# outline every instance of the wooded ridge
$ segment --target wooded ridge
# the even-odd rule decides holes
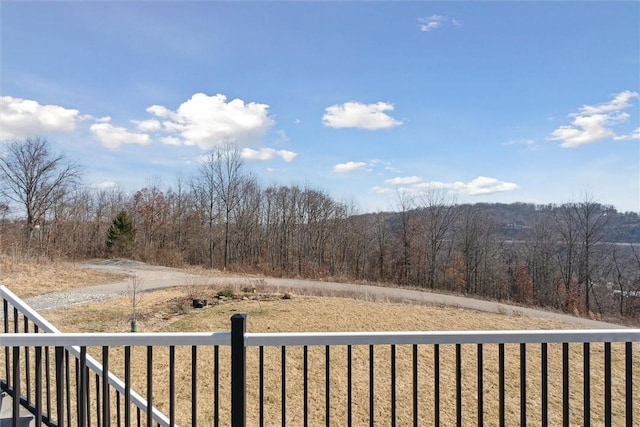
[[[635,212],[620,213],[585,193],[581,200],[558,205],[510,204],[458,204],[448,193],[434,188],[419,194],[398,190],[394,211],[363,214],[351,204],[338,201],[322,190],[308,186],[261,185],[245,168],[237,149],[228,148],[211,151],[195,175],[166,187],[157,182],[130,194],[117,188],[95,189],[80,185],[80,168],[49,152],[45,140],[35,139],[10,145],[9,155],[0,159],[0,240],[0,253],[25,253],[72,260],[109,257],[125,257],[168,266],[200,265],[208,268],[256,273],[274,276],[375,282],[453,292],[546,307],[589,316],[621,316],[637,320],[640,315],[640,216]]]

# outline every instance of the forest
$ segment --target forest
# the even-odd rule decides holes
[[[190,265],[235,272],[410,287],[473,296],[531,306],[539,306],[584,316],[634,322],[640,321],[640,215],[636,212],[619,212],[585,192],[580,200],[559,204],[460,204],[448,193],[435,188],[418,194],[398,189],[393,210],[363,214],[355,205],[336,200],[321,189],[306,185],[261,185],[248,170],[237,149],[229,145],[209,152],[195,174],[166,185],[156,180],[132,193],[115,187],[96,189],[82,185],[82,167],[51,151],[46,139],[30,138],[8,144],[6,153],[0,160],[0,254],[25,254],[52,259],[77,260],[111,257],[124,257],[161,265],[178,267]]]

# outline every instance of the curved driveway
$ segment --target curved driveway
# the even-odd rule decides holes
[[[115,273],[123,273],[136,276],[143,291],[180,286],[209,285],[223,286],[232,284],[249,285],[251,281],[259,280],[261,285],[286,289],[311,289],[321,291],[366,295],[371,295],[377,298],[407,301],[471,309],[480,311],[541,318],[548,318],[586,328],[601,329],[626,328],[619,325],[591,320],[554,312],[516,306],[496,302],[465,297],[399,288],[295,279],[238,277],[223,276],[217,277],[208,277],[190,274],[177,269],[147,265],[143,263],[123,260],[107,260],[81,264],[86,268]],[[37,310],[45,310],[65,307],[71,305],[111,299],[128,293],[131,286],[131,279],[112,283],[68,290],[39,296],[27,299],[27,303]]]

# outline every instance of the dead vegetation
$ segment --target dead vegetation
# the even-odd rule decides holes
[[[197,292],[183,288],[144,293],[139,305],[139,331],[185,332],[190,331],[229,331],[231,314],[242,312],[248,314],[247,332],[393,331],[413,330],[567,329],[576,327],[551,320],[486,313],[462,309],[392,302],[366,301],[346,297],[301,295],[282,291],[269,293],[258,284],[248,284],[198,288]],[[126,331],[129,300],[125,297],[108,302],[47,313],[47,318],[66,331]],[[325,394],[325,347],[309,347],[309,425],[324,425],[326,409]],[[282,348],[264,348],[266,425],[281,425],[281,368]],[[367,346],[354,346],[353,351],[353,385],[354,425],[368,424],[369,398],[369,350]],[[286,419],[290,424],[299,425],[302,415],[302,348],[292,347],[286,349]],[[412,419],[412,346],[398,346],[396,350],[397,417],[399,425],[409,425]],[[346,347],[331,347],[331,380],[330,405],[333,425],[344,425],[346,421]],[[374,368],[376,381],[374,391],[376,418],[384,425],[390,417],[390,347],[376,347]],[[441,347],[441,422],[445,425],[455,424],[455,345]],[[477,346],[465,344],[462,355],[464,424],[474,424],[477,418]],[[213,392],[213,351],[204,347],[197,352],[199,425],[209,423],[213,414],[211,399]],[[433,346],[419,346],[419,377],[420,425],[430,425],[433,419]],[[485,345],[483,349],[485,370],[483,375],[485,422],[491,426],[497,420],[498,350],[496,345]],[[507,425],[519,424],[519,345],[506,345]],[[528,422],[540,425],[540,346],[529,344],[527,355]],[[561,345],[549,345],[549,422],[554,425],[561,423],[562,404],[560,391],[562,387]],[[582,424],[582,344],[570,345],[571,420],[577,425]],[[601,420],[603,411],[603,345],[593,344],[591,348],[592,421]],[[164,413],[167,409],[168,349],[154,349],[154,402]],[[258,410],[258,348],[248,348],[248,425],[256,425]],[[623,346],[614,345],[613,400],[614,415],[623,412],[624,372]],[[219,348],[220,413],[222,426],[228,422],[229,401],[228,348]],[[181,379],[178,383],[178,396],[189,396],[191,384],[191,348],[176,348],[176,377]],[[145,348],[133,348],[133,389],[145,391]],[[177,401],[180,426],[190,424],[191,402],[187,397]],[[121,349],[113,349],[110,363],[115,373],[122,372]],[[194,296],[208,300],[204,309],[192,309],[191,303]],[[640,351],[634,350],[634,376],[640,375]],[[634,384],[634,393],[640,393],[640,384]]]
[[[414,304],[376,296],[316,290],[304,295],[297,289],[267,287],[263,280],[249,278],[217,286],[189,285],[155,291],[142,291],[136,307],[139,332],[229,331],[231,314],[242,312],[248,314],[247,332],[393,331],[416,330],[566,329],[576,327],[548,319],[537,319],[519,315],[493,314],[457,308]],[[124,296],[109,301],[46,312],[45,317],[64,332],[128,332],[130,327],[131,298]],[[3,265],[3,277],[21,278],[24,288],[44,293],[59,289],[55,280],[66,281],[58,286],[69,287],[83,285],[89,280],[115,281],[114,276],[81,269],[72,264],[23,265],[15,262]],[[281,366],[282,348],[264,348],[264,397],[267,425],[282,425],[280,402],[282,391]],[[325,390],[325,347],[309,347],[309,425],[323,425],[326,411]],[[356,345],[353,349],[353,391],[354,425],[368,425],[369,397],[369,348]],[[292,425],[300,424],[302,415],[302,348],[286,348],[286,419]],[[346,420],[346,347],[331,347],[331,380],[330,405],[333,425],[344,425]],[[397,416],[399,425],[411,424],[412,346],[397,346],[396,353]],[[374,364],[375,378],[374,396],[376,419],[386,425],[390,415],[390,347],[376,347]],[[212,348],[198,349],[198,424],[210,424],[213,413],[211,402],[214,381]],[[455,346],[441,346],[441,424],[452,425],[455,421]],[[464,424],[475,424],[477,417],[477,347],[465,344],[462,355]],[[419,377],[420,425],[430,425],[433,419],[433,346],[419,346]],[[178,425],[190,425],[191,349],[179,347],[176,352],[177,395],[185,397],[177,400]],[[484,366],[485,422],[491,426],[497,418],[497,345],[484,345]],[[519,424],[519,350],[517,345],[506,345],[507,409],[507,425]],[[529,345],[527,355],[528,422],[540,425],[540,346]],[[550,424],[561,423],[561,345],[549,345]],[[571,421],[577,425],[582,424],[582,345],[571,345]],[[603,412],[603,346],[593,344],[591,348],[592,421],[601,421]],[[168,412],[168,348],[154,348],[154,404],[163,412]],[[257,424],[258,402],[258,350],[251,347],[248,351],[248,426]],[[614,344],[612,401],[615,416],[623,412],[624,372],[623,348]],[[228,348],[219,348],[220,413],[222,426],[228,424],[229,404]],[[146,348],[133,347],[132,387],[144,395],[146,372]],[[111,370],[119,376],[123,375],[122,348],[113,348],[110,357]],[[634,345],[634,376],[640,376],[640,350]],[[208,300],[203,309],[193,309],[193,299]],[[640,384],[634,384],[634,395],[640,393]],[[96,357],[100,349],[88,349]]]
[[[29,297],[67,289],[121,281],[126,279],[127,275],[101,272],[93,270],[81,268],[79,263],[54,261],[44,258],[34,259],[0,254],[0,284],[4,285],[11,289],[15,294],[24,299]]]

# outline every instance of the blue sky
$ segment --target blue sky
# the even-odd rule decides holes
[[[4,142],[35,135],[46,137],[54,149],[86,166],[86,184],[97,187],[117,186],[131,192],[159,180],[166,187],[195,174],[202,155],[224,144],[238,144],[248,169],[264,184],[307,185],[324,190],[336,199],[355,202],[362,211],[393,210],[399,190],[417,195],[433,187],[449,192],[460,202],[507,202],[558,203],[579,199],[584,192],[623,211],[640,211],[640,2],[631,2],[23,2],[1,1],[0,152]]]

